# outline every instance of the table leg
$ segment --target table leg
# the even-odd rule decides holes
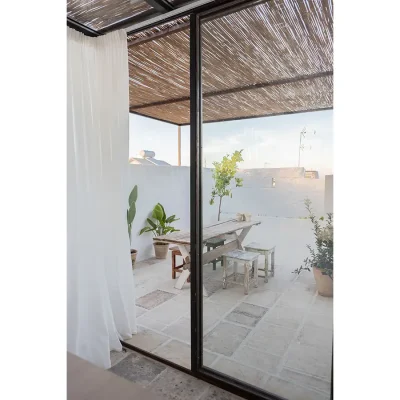
[[[174,287],[177,289],[181,290],[190,275],[190,272],[189,267],[184,265],[183,270],[180,275]],[[188,248],[184,245],[178,245],[180,251],[185,263],[189,264],[190,262],[190,257],[189,248]]]
[[[190,259],[189,246],[179,245],[179,248],[183,257],[187,264],[182,267],[187,269],[183,269],[183,270],[178,279],[174,287],[177,289],[181,290],[186,282],[190,275]],[[208,297],[208,296],[207,292],[203,284],[203,295],[204,297]]]
[[[249,275],[251,267],[251,263],[247,262],[245,263],[244,264],[244,294],[247,295],[248,295],[249,289],[249,283],[250,279]]]
[[[236,283],[237,277],[237,275],[238,263],[235,261],[233,265],[233,270],[234,270],[233,275],[233,279]]]
[[[189,277],[190,276],[190,272],[189,269],[184,269],[181,273],[174,287],[177,289],[181,290],[185,283]]]
[[[223,256],[223,289],[226,289],[227,285],[226,278],[227,276],[226,271],[227,265],[227,261],[226,256]]]
[[[257,289],[258,285],[258,259],[256,259],[253,263],[253,277],[255,280],[255,286]]]
[[[238,249],[243,250],[243,246],[242,245],[243,241],[249,232],[251,228],[252,227],[247,227],[249,228],[244,228],[240,234],[237,238],[236,240],[238,245]]]
[[[269,265],[268,266],[269,260],[269,252],[267,251],[264,252],[265,260],[265,273],[264,282],[267,283],[268,283],[268,279]]]
[[[274,277],[275,261],[275,249],[273,249],[271,253],[271,276]]]

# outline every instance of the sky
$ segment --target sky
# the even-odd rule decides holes
[[[244,169],[251,168],[259,168],[294,167],[298,166],[300,133],[305,127],[307,132],[302,141],[304,147],[300,155],[300,166],[310,169],[318,170],[322,175],[333,173],[333,110],[279,116],[258,118],[226,122],[203,124],[203,165],[211,169],[213,161],[219,161],[226,154],[243,149],[244,162],[240,163],[239,167]],[[155,158],[163,160],[173,165],[177,165],[178,151],[177,126],[143,117],[130,113],[130,157],[136,156],[140,150],[151,150],[155,152]],[[181,127],[182,146],[182,165],[190,166],[190,147],[189,126]]]

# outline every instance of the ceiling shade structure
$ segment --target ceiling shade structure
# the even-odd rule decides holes
[[[143,0],[67,0],[67,16],[88,27],[95,30],[99,30],[107,27],[115,23],[130,17],[138,16],[146,11],[152,10],[152,6]]]
[[[264,2],[218,18],[202,22],[202,65],[203,121],[210,122],[329,109],[333,107],[333,13],[332,0],[278,0]],[[180,125],[189,124],[190,114],[189,33],[188,18],[184,17],[128,37],[130,84],[130,112]]]
[[[330,109],[333,107],[333,7],[332,0],[261,0],[255,4],[213,19],[203,19],[201,28],[202,42],[202,68],[203,122],[211,122]],[[169,18],[150,28],[128,34],[128,43],[130,84],[130,112],[178,125],[185,125],[190,123],[190,90],[189,17],[181,13],[179,17]],[[67,0],[68,24],[78,30],[87,30],[86,35],[97,36],[134,23],[138,26],[154,17],[167,15],[199,2],[194,0]],[[229,3],[229,0],[212,0],[213,4]]]
[[[141,24],[147,24],[155,18],[161,21],[168,18],[168,16],[172,11],[176,16],[176,18],[189,10],[197,9],[206,3],[219,4],[235,0],[67,0],[67,25],[89,36],[98,36],[119,29],[125,29],[128,31],[135,29]]]

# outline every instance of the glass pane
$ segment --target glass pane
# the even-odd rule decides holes
[[[125,19],[131,17],[137,16],[144,12],[152,9],[152,7],[142,0],[71,0],[67,0],[67,16],[95,30],[101,29]]]
[[[311,399],[326,400],[330,395],[333,324],[332,272],[333,230],[331,221],[333,170],[332,131],[332,3],[328,0],[315,2],[288,0],[270,2],[202,22],[202,80],[203,102],[202,153],[203,230],[204,246],[202,275],[207,294],[203,298],[203,360],[204,366],[289,400]],[[318,251],[308,207],[316,217],[322,248]],[[307,245],[320,256],[318,260],[306,261],[314,258]]]
[[[147,117],[152,115],[146,107],[136,110],[143,115],[130,114],[130,156],[131,182],[138,185],[137,212],[132,231],[132,246],[138,250],[137,261],[134,271],[138,333],[126,342],[189,369],[191,365],[190,299],[190,283],[185,279],[180,287],[176,288],[179,279],[186,267],[183,258],[185,250],[190,251],[190,179],[189,166],[190,142],[189,129]],[[184,39],[189,35],[188,31],[161,35],[157,27],[136,37],[148,37],[157,32],[153,40],[147,40],[129,48],[130,95],[131,107],[159,101],[169,94],[181,95],[178,90],[186,94],[185,88],[178,88],[171,76],[175,76],[173,60],[167,51],[164,59],[160,51],[153,51],[164,47],[174,54],[180,53],[182,58],[188,59],[189,48],[178,46],[176,37]],[[156,218],[153,210],[157,203],[161,204],[165,211],[166,217],[171,217],[165,224],[178,230],[180,235],[186,233],[186,243],[183,239],[180,244],[172,243],[174,233],[158,228],[152,232],[145,232],[140,235],[141,229],[164,223]],[[189,75],[189,64],[183,64],[180,69],[180,77]],[[162,240],[153,240],[161,235],[166,235]],[[188,119],[190,115],[182,115]]]

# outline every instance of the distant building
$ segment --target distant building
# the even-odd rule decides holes
[[[146,150],[141,150],[138,156],[136,157],[132,157],[128,160],[130,164],[138,165],[159,166],[170,166],[170,164],[164,161],[155,159],[155,152]]]
[[[319,179],[319,175],[318,171],[312,170],[306,170],[304,176],[306,178],[315,179]]]

